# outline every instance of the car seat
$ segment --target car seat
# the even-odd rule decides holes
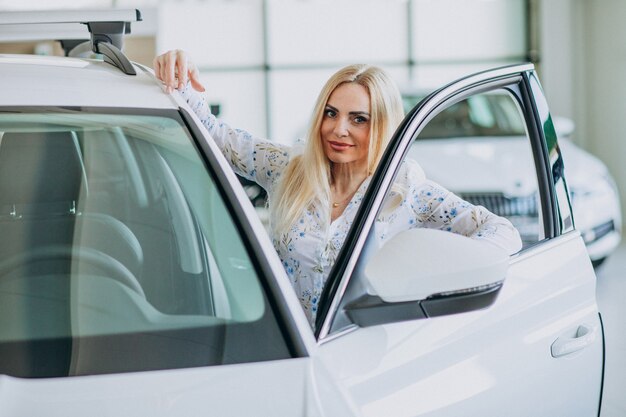
[[[41,251],[45,248],[57,248],[64,246],[98,251],[119,262],[136,277],[140,276],[143,263],[143,252],[140,244],[133,232],[123,223],[109,214],[80,212],[81,200],[87,198],[89,189],[78,141],[71,131],[46,132],[8,132],[3,135],[0,147],[0,262],[15,256],[23,256],[26,252]]]

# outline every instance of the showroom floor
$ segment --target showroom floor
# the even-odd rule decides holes
[[[598,280],[597,291],[598,304],[603,318],[606,346],[605,344],[606,353],[605,382],[601,417],[626,417],[626,397],[623,392],[626,385],[626,241],[619,248],[597,271]]]

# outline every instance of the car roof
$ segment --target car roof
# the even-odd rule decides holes
[[[159,81],[155,78],[149,69],[141,65],[133,63],[137,75],[127,75],[112,65],[100,59],[28,55],[0,55],[0,106],[77,106],[137,108],[175,109],[179,107],[170,96],[164,93]]]

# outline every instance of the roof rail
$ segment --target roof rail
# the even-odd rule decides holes
[[[60,41],[66,55],[71,56],[74,51],[84,51],[86,45],[95,53],[103,55],[105,61],[119,68],[125,73],[131,75],[137,74],[128,58],[122,52],[124,35],[130,33],[131,22],[142,21],[140,10],[134,9],[110,9],[108,10],[63,10],[6,12],[0,13],[0,40],[10,41],[51,39]],[[87,25],[90,36],[83,29],[79,31],[78,24]]]

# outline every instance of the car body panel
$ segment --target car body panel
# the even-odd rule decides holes
[[[322,355],[338,380],[343,383],[365,416],[416,416],[501,415],[504,409],[507,416],[524,416],[561,415],[566,410],[576,410],[577,415],[596,415],[602,377],[602,338],[595,299],[589,296],[596,286],[588,278],[593,272],[580,237],[567,235],[547,244],[549,247],[535,247],[513,258],[503,287],[496,302],[486,310],[418,321],[391,324],[358,329],[325,342],[321,347]],[[549,348],[558,338],[575,332],[580,323],[587,323],[597,331],[595,340],[591,346],[569,356],[554,359]]]
[[[0,106],[76,106],[146,108],[176,108],[172,98],[164,93],[148,70],[141,66],[135,65],[137,76],[128,75],[121,78],[119,69],[100,60],[80,58],[40,56],[8,55],[0,55],[0,63],[3,72],[12,76],[0,79],[0,87],[3,93],[0,99]]]
[[[0,415],[23,417],[38,415],[57,416],[112,416],[117,415],[132,416],[198,416],[202,415],[237,416],[251,415],[272,417],[279,416],[355,416],[352,406],[344,400],[341,391],[331,379],[320,362],[309,358],[245,364],[135,373],[46,379],[23,379],[0,375]]]

